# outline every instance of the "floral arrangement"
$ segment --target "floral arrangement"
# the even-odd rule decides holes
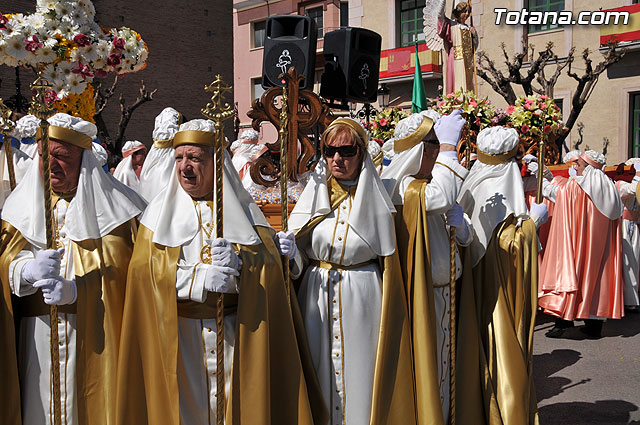
[[[12,67],[21,66],[44,72],[44,76],[53,86],[52,100],[63,98],[70,94],[82,94],[94,77],[104,77],[109,73],[121,74],[138,71],[144,68],[148,54],[147,46],[137,32],[125,27],[118,29],[105,29],[94,22],[95,10],[91,0],[37,0],[36,13],[0,15],[0,65],[4,64]]]
[[[364,123],[365,128],[369,131],[371,140],[375,140],[381,145],[393,136],[395,127],[398,121],[408,116],[408,112],[404,111],[399,107],[392,107],[383,110],[376,115],[373,120],[368,123]]]
[[[530,95],[532,96],[521,97],[516,100],[515,105],[510,105],[505,112],[510,118],[512,126],[519,132],[521,137],[537,137],[543,134],[563,132],[566,128],[562,122],[562,115],[558,106],[554,104],[553,99],[543,95]]]
[[[94,89],[93,84],[88,84],[87,87],[83,93],[79,94],[70,93],[66,96],[57,100],[53,105],[56,111],[76,116],[90,122],[95,123],[94,116],[96,112],[95,110]]]
[[[442,115],[448,114],[457,109],[461,109],[466,119],[470,124],[470,129],[476,133],[487,126],[499,125],[500,120],[504,117],[496,117],[496,110],[491,104],[487,97],[479,99],[473,91],[459,91],[452,93],[445,97],[436,100],[435,109]]]

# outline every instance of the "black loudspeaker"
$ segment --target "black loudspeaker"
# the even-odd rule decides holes
[[[315,21],[308,16],[290,15],[276,15],[268,18],[266,22],[266,34],[265,34],[261,85],[265,89],[276,86],[284,85],[278,77],[281,73],[285,73],[294,66],[298,74],[304,76],[304,80],[301,81],[300,88],[313,88],[315,73],[315,60],[317,40],[317,29]]]
[[[381,44],[382,36],[368,29],[347,27],[324,34],[324,48],[325,68],[321,78],[321,88],[320,93],[324,98],[364,103],[376,102],[377,98]]]

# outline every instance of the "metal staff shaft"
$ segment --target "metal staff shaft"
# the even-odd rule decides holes
[[[288,103],[287,88],[283,87],[281,102],[280,123],[280,128],[279,132],[281,145],[280,152],[280,174],[281,196],[281,230],[286,233],[288,230],[288,171],[287,166],[288,144]],[[289,255],[283,255],[283,269],[285,286],[287,293],[287,300],[290,301],[290,278]]]
[[[224,235],[223,228],[223,175],[225,138],[223,133],[224,127],[223,122],[234,115],[233,107],[223,101],[224,93],[230,93],[232,89],[217,75],[215,80],[210,85],[205,87],[205,91],[212,93],[211,101],[201,111],[204,116],[214,121],[216,133],[214,179],[215,185],[216,219],[216,236],[221,239]],[[216,304],[217,308],[216,317],[216,425],[223,425],[225,420],[225,409],[226,405],[225,388],[224,349],[224,293],[216,293]]]
[[[32,103],[30,112],[41,120],[40,127],[41,156],[43,165],[43,174],[46,244],[46,249],[56,249],[55,235],[53,226],[54,222],[52,206],[52,192],[50,158],[49,139],[48,129],[49,125],[47,120],[53,112],[46,100],[47,92],[52,89],[50,83],[40,74],[31,86],[35,93]],[[61,411],[60,372],[58,326],[58,305],[51,305],[49,313],[50,319],[50,348],[54,425],[61,425],[62,421]]]

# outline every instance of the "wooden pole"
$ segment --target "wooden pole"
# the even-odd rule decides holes
[[[214,177],[215,186],[216,219],[216,238],[224,238],[223,225],[223,177],[225,138],[223,133],[224,127],[224,121],[230,118],[234,115],[233,107],[227,103],[222,104],[224,95],[231,92],[232,88],[223,81],[219,74],[209,86],[205,86],[205,91],[212,93],[211,101],[201,111],[204,116],[214,121],[216,132]],[[225,381],[224,358],[224,293],[217,293],[216,303],[217,307],[216,318],[216,425],[224,425],[225,417]]]
[[[52,195],[49,138],[48,132],[49,124],[47,120],[54,112],[46,100],[46,95],[51,89],[51,84],[40,73],[38,77],[30,87],[35,93],[32,101],[30,113],[40,119],[41,147],[41,155],[43,167],[44,205],[45,213],[46,249],[56,249],[56,243],[53,225]],[[54,425],[61,425],[62,421],[61,410],[60,372],[58,326],[58,305],[51,305],[49,314],[50,318],[50,345],[53,407]]]

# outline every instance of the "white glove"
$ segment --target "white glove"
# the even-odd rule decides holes
[[[26,281],[32,284],[40,280],[45,279],[58,277],[60,272],[60,263],[64,248],[61,248],[57,250],[49,249],[38,252],[33,260],[26,262],[22,269],[22,278]]]
[[[577,175],[577,171],[574,164],[568,169],[569,176],[572,177],[576,177]]]
[[[223,267],[229,267],[237,270],[239,266],[239,258],[232,246],[226,239],[220,238],[205,241],[211,246],[212,262],[213,265]]]
[[[463,215],[463,210],[461,206],[456,203],[451,209],[446,212],[446,221],[448,225],[454,227],[458,228],[463,226],[464,222]]]
[[[532,162],[537,162],[537,158],[533,155],[531,154],[527,154],[522,158],[523,162],[528,164]]]
[[[75,281],[65,279],[61,277],[57,277],[55,278],[45,279],[39,280],[33,284],[34,287],[41,288],[45,304],[52,305],[61,305],[72,304],[77,299],[77,287]]]
[[[281,255],[286,255],[290,258],[294,258],[298,251],[295,241],[294,231],[284,232],[281,231],[276,234],[277,241],[276,245],[277,245]]]
[[[462,110],[455,110],[449,115],[442,116],[434,126],[434,130],[438,139],[441,144],[447,144],[457,146],[462,129],[466,122],[462,115]]]
[[[235,268],[213,265],[207,265],[207,269],[205,275],[204,286],[207,291],[222,293],[238,293],[237,287],[235,279],[231,279],[231,276],[239,276],[239,272]]]
[[[530,215],[536,224],[536,228],[543,224],[548,220],[548,208],[546,204],[542,203],[538,204],[536,203],[532,203],[530,209]]]
[[[537,162],[529,162],[527,166],[527,168],[532,175],[536,175],[538,171],[538,166]]]
[[[635,162],[633,165],[634,169],[636,172],[636,173],[640,171],[640,162]]]

